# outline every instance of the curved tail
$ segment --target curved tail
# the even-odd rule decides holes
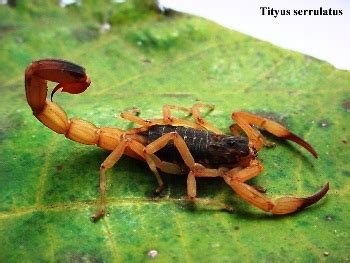
[[[39,113],[42,111],[46,103],[47,89],[47,80],[59,83],[52,92],[51,97],[58,90],[69,93],[76,94],[84,92],[90,84],[90,80],[86,73],[84,68],[76,64],[64,60],[52,59],[44,59],[42,60],[34,61],[27,68],[25,72],[25,85],[26,95],[28,103],[32,109],[34,114]]]
[[[122,131],[114,128],[99,128],[89,122],[76,118],[68,119],[66,112],[55,103],[47,99],[47,81],[57,82],[58,84],[53,90],[51,94],[51,100],[54,93],[58,91],[67,92],[73,94],[83,93],[90,86],[90,80],[83,67],[68,61],[55,59],[42,59],[31,63],[27,68],[25,72],[25,88],[27,101],[32,110],[35,117],[46,126],[59,134],[63,134],[68,138],[83,144],[96,145],[106,149],[114,149],[119,142],[119,137]]]

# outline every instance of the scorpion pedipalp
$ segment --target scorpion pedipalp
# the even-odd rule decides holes
[[[301,146],[311,153],[316,159],[318,156],[318,154],[310,144],[298,136],[289,131],[287,128],[278,123],[273,121],[250,113],[244,112],[234,112],[231,117],[237,122],[230,130],[236,133],[237,131],[237,125],[245,132],[254,145],[254,148],[258,150],[265,144],[264,139],[260,132],[251,125],[255,125],[266,130],[276,136],[288,140],[293,141]]]

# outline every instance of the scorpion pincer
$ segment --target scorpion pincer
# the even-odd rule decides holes
[[[231,117],[236,123],[230,127],[232,135],[226,135],[220,130],[202,118],[200,114],[200,108],[206,107],[212,110],[215,106],[207,104],[196,104],[189,108],[171,105],[163,105],[163,118],[145,120],[137,116],[140,110],[135,109],[121,113],[121,117],[141,126],[124,131],[118,128],[104,127],[97,127],[91,123],[77,118],[68,118],[64,110],[52,101],[53,94],[58,91],[77,94],[86,90],[90,84],[90,80],[83,67],[64,60],[52,59],[43,59],[31,63],[25,71],[25,86],[27,101],[37,119],[50,129],[74,141],[89,145],[96,145],[111,152],[100,167],[100,198],[98,210],[92,215],[92,220],[98,220],[106,213],[106,171],[115,165],[123,154],[139,160],[145,161],[158,181],[157,194],[162,191],[164,184],[158,170],[171,174],[187,174],[187,193],[189,200],[198,201],[196,190],[196,177],[222,177],[225,181],[239,197],[264,211],[279,215],[294,213],[319,201],[327,192],[330,184],[326,183],[320,191],[308,197],[281,197],[273,200],[246,183],[250,179],[259,175],[263,170],[263,165],[257,158],[257,153],[267,142],[255,127],[260,127],[278,137],[293,141],[305,148],[317,159],[317,154],[311,145],[281,125],[271,120],[244,112],[234,112]],[[172,109],[187,112],[193,116],[194,121],[179,119],[171,116]],[[58,83],[51,93],[51,101],[47,99],[47,80]],[[243,131],[247,137],[241,137]]]

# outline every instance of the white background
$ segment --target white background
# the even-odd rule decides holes
[[[272,43],[278,46],[300,52],[328,62],[340,69],[345,69],[350,70],[350,0],[247,0],[245,1],[225,0],[159,0],[159,5],[179,11],[204,17],[232,29]],[[293,9],[318,9],[321,7],[328,10],[329,8],[343,10],[343,16],[293,16]],[[291,10],[291,16],[275,16],[262,15],[260,8],[264,6],[272,8]]]

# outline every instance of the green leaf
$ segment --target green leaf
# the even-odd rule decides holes
[[[0,91],[0,129],[1,152],[0,167],[0,262],[38,261],[81,262],[141,262],[154,260],[158,262],[217,262],[252,261],[272,262],[295,261],[317,262],[321,261],[342,262],[350,259],[349,188],[350,169],[349,162],[350,72],[337,70],[326,63],[304,55],[282,49],[199,18],[171,12],[164,14],[158,12],[153,2],[138,1],[115,4],[106,3],[97,5],[92,1],[83,1],[82,6],[57,7],[56,1],[18,1],[16,8],[0,5]],[[207,120],[229,133],[231,111],[242,110],[267,115],[281,121],[291,130],[311,143],[319,153],[319,159],[315,159],[299,146],[269,137],[278,144],[276,148],[263,150],[258,154],[265,167],[264,173],[249,184],[267,186],[269,198],[285,195],[307,196],[319,190],[324,183],[329,181],[331,189],[325,198],[315,205],[299,213],[282,217],[271,216],[251,206],[237,197],[220,178],[198,178],[198,196],[230,204],[235,210],[232,214],[220,211],[214,207],[189,205],[186,201],[186,177],[162,174],[167,186],[161,198],[153,198],[152,194],[158,184],[145,163],[125,157],[108,173],[108,204],[109,216],[94,224],[88,219],[98,204],[98,186],[99,166],[109,153],[90,146],[79,145],[49,130],[34,118],[26,102],[23,81],[25,67],[32,61],[47,57],[63,58],[83,65],[93,81],[91,87],[82,95],[57,94],[55,99],[71,117],[77,116],[101,126],[110,126],[126,129],[134,126],[118,117],[119,112],[134,107],[142,109],[142,117],[149,118],[160,117],[162,104],[173,104],[188,107],[199,101],[216,104],[216,110],[205,116]],[[105,33],[99,29],[104,22],[111,23],[111,30]],[[159,254],[153,259],[147,253],[155,249]]]

